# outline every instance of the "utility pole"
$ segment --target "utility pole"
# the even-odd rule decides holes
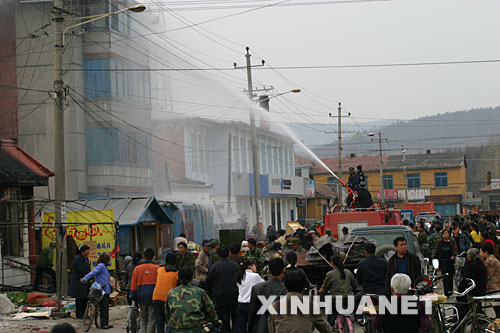
[[[337,130],[338,134],[338,151],[337,155],[338,165],[338,175],[341,179],[342,177],[342,149],[341,140],[342,136],[341,129],[341,117],[342,119],[341,112],[341,104],[339,101],[339,105],[337,109],[338,113],[338,126]],[[343,195],[342,186],[340,182],[339,181],[337,185],[338,191],[339,204],[343,202]]]
[[[227,211],[228,215],[232,213],[231,201],[231,197],[232,177],[232,135],[233,134],[229,133],[228,140],[228,176],[227,197]]]
[[[65,254],[66,249],[64,236],[66,231],[62,219],[62,205],[65,200],[65,163],[64,140],[64,110],[63,95],[64,91],[63,74],[63,24],[64,20],[62,8],[63,8],[63,0],[54,0],[53,16],[54,32],[54,78],[52,96],[54,99],[54,159],[55,181],[55,207],[56,251],[56,271],[58,306],[60,312],[60,302],[64,291],[65,294],[67,287],[67,262]]]
[[[382,145],[382,136],[381,132],[378,133],[379,141],[379,168],[380,172],[381,192],[381,206],[383,207],[385,203],[385,197],[383,179],[383,164]]]
[[[401,144],[402,161],[404,176],[404,181],[405,199],[405,203],[408,203],[408,192],[407,179],[406,162],[405,155],[406,151],[403,144],[402,146]]]
[[[255,215],[256,213],[255,222],[257,226],[260,219],[260,209],[259,207],[261,198],[260,181],[259,160],[257,142],[256,126],[255,121],[255,116],[252,110],[250,110],[251,143],[252,149],[253,174],[254,182],[254,191]],[[246,62],[247,79],[248,89],[248,94],[251,101],[253,102],[253,87],[251,69],[253,67],[257,67],[264,66],[265,62],[263,59],[261,65],[251,66],[251,56],[249,52],[249,47],[246,47],[246,56],[245,54]],[[234,63],[234,68],[238,69],[237,65],[238,64]]]
[[[342,179],[342,133],[355,133],[353,132],[342,132],[341,129],[341,121],[342,117],[349,117],[350,113],[346,116],[342,116],[341,113],[342,109],[341,107],[341,103],[339,102],[337,110],[338,111],[337,116],[337,120],[338,124],[337,128],[338,140],[337,145],[338,151],[337,155],[338,165],[338,177]],[[343,203],[343,198],[342,185],[339,181],[337,184],[337,193],[339,201],[339,203]],[[330,112],[329,114],[330,117],[334,117]],[[324,132],[327,133],[336,133],[334,132]]]

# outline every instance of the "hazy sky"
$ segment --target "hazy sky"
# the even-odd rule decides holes
[[[263,58],[272,66],[346,65],[481,60],[500,59],[499,21],[500,5],[499,0],[463,1],[452,0],[416,1],[393,0],[376,2],[265,8],[204,24],[200,27],[168,32],[164,35],[180,48],[193,56],[217,68],[231,68],[233,62],[244,65],[245,44],[249,46],[252,54]],[[272,102],[272,111],[281,112],[286,120],[309,122],[334,123],[328,116],[328,112],[334,112],[339,100],[358,122],[389,118],[406,119],[445,112],[500,105],[500,63],[431,66],[325,69],[278,70],[286,79],[306,90],[302,93],[284,96]],[[224,10],[179,10],[177,19],[168,13],[162,14],[169,30],[185,26],[178,19],[200,22],[249,9],[240,8]],[[294,84],[287,82],[274,71],[254,69],[254,79],[283,91],[295,88]],[[177,88],[174,82],[172,99],[213,101],[218,98],[200,97],[199,89],[204,89],[210,97],[212,90],[198,87],[190,91],[189,84]],[[226,73],[237,77],[236,82],[225,82],[237,91],[245,88],[246,73],[240,69]],[[287,100],[295,105],[295,115],[288,117]],[[228,6],[239,6],[250,2],[228,1]],[[186,8],[198,6],[186,0],[179,7]],[[261,0],[249,3],[262,5],[278,2]],[[176,8],[172,1],[161,2],[170,8]],[[226,75],[216,72],[202,76],[206,77]],[[287,3],[306,3],[306,0],[292,0]],[[158,9],[157,5],[148,7],[154,12]],[[216,58],[192,51],[188,47]],[[197,63],[199,67],[207,68],[205,64]]]

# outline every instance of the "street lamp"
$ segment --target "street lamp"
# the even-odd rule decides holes
[[[71,21],[84,19],[88,19],[88,20],[69,26],[64,29],[62,39],[62,45],[64,46],[65,39],[65,35],[69,29],[89,23],[98,20],[111,16],[122,13],[128,11],[134,12],[137,13],[142,12],[146,10],[146,7],[143,5],[135,5],[137,6],[132,6],[124,9],[109,13],[98,14],[89,16],[73,18],[66,19],[63,21]]]
[[[100,14],[84,17],[65,19],[63,15],[64,0],[53,0],[54,44],[54,74],[53,91],[51,91],[51,95],[54,101],[54,155],[55,187],[55,207],[56,261],[58,312],[60,310],[62,291],[67,289],[67,261],[65,257],[65,243],[64,238],[66,231],[63,222],[62,206],[66,199],[65,192],[65,163],[64,140],[64,97],[63,64],[64,36],[69,29],[97,20],[127,11],[138,12],[144,11],[146,7],[141,5],[129,7],[115,12]],[[72,21],[75,20],[86,20],[70,26],[63,30],[63,23],[66,21]]]
[[[286,94],[293,93],[300,93],[301,91],[301,90],[297,88],[281,93],[279,93],[271,95],[267,95],[267,97],[266,98],[257,100],[259,103],[267,101],[273,98],[281,96]],[[264,97],[263,95],[262,97]]]

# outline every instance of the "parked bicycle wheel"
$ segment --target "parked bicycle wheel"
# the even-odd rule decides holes
[[[485,332],[489,324],[493,323],[492,322],[489,318],[483,315],[482,315],[477,314],[476,317],[470,317],[470,318],[466,320],[466,322],[462,324],[461,328],[461,332],[464,333],[474,333]]]
[[[434,313],[430,318],[431,323],[431,327],[429,333],[441,333],[441,328],[440,321],[437,314]]]
[[[341,322],[342,324],[342,332],[347,333],[354,333],[353,325],[349,317],[345,316],[344,315]]]
[[[127,315],[126,328],[127,333],[136,333],[139,331],[138,318],[138,310],[136,306],[131,306]]]
[[[364,332],[369,333],[374,333],[376,332],[374,328],[373,327],[372,321],[371,319],[367,321],[366,322],[364,326]]]
[[[83,320],[83,330],[87,333],[92,325],[92,322],[94,319],[97,325],[97,309],[96,305],[90,302],[89,302],[84,313]]]

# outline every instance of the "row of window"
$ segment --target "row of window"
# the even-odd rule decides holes
[[[124,12],[118,15],[113,15],[85,24],[86,31],[99,31],[111,29],[125,36],[130,36],[131,30],[131,22],[130,13]],[[128,6],[126,1],[113,0],[109,0],[105,2],[97,1],[89,4],[85,8],[85,16],[97,15],[98,14],[109,13],[117,11]]]
[[[434,184],[435,188],[444,188],[448,187],[448,172],[434,172]],[[421,188],[421,179],[419,173],[407,173],[407,185],[408,189],[417,189]],[[383,181],[384,189],[394,189],[394,182],[393,175],[383,175]],[[336,179],[333,177],[329,177],[327,180],[329,187],[335,188],[337,183]],[[369,176],[365,175],[367,185],[368,183],[368,177]]]
[[[85,96],[90,99],[112,99],[125,101],[143,105],[150,105],[150,74],[146,71],[127,71],[128,69],[137,67],[137,66],[114,59],[108,58],[103,59],[88,59],[84,61],[85,75]]]
[[[260,144],[259,155],[260,173],[265,175],[269,173],[287,175],[293,175],[294,165],[294,155],[293,150],[285,147],[270,146],[272,145],[262,142]],[[232,146],[233,152],[233,166],[234,172],[249,173],[253,173],[252,158],[252,151],[251,140],[245,137],[232,136],[233,140]]]
[[[191,149],[187,151],[191,154],[191,177],[194,179],[209,182],[207,176],[210,172],[210,160],[209,141],[207,136],[195,133],[191,133],[190,138],[190,145]]]
[[[120,129],[112,127],[101,127],[97,128],[86,128],[86,139],[87,165],[98,165],[113,164],[134,165],[152,167],[152,156],[151,151],[152,143],[151,136],[144,133],[126,129]]]
[[[448,172],[434,172],[434,184],[435,188],[444,188],[448,187]],[[408,189],[417,189],[421,188],[421,179],[419,173],[407,173],[407,185]],[[384,189],[394,189],[394,184],[393,175],[383,175],[383,181]]]

